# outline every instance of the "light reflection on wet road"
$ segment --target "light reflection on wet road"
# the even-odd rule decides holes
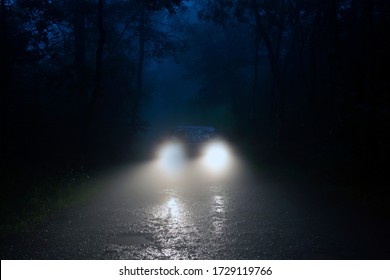
[[[279,258],[283,255],[293,258],[302,254],[301,249],[306,250],[315,237],[312,232],[306,232],[305,219],[301,214],[300,226],[296,228],[293,210],[291,203],[287,198],[279,197],[278,203],[274,202],[275,197],[266,192],[267,188],[251,185],[241,186],[233,184],[229,185],[204,185],[196,189],[196,185],[189,188],[181,186],[173,187],[161,186],[146,194],[142,192],[137,198],[132,191],[128,192],[128,196],[120,195],[121,202],[117,201],[113,203],[118,206],[111,216],[122,217],[117,220],[123,225],[117,225],[121,232],[127,232],[132,235],[148,236],[144,244],[132,244],[130,238],[128,246],[109,244],[103,249],[103,258],[116,259],[200,259]],[[127,217],[123,213],[124,209],[129,209],[129,204],[132,215]]]
[[[117,174],[101,183],[106,185],[102,194],[88,205],[74,207],[57,214],[35,232],[23,235],[2,245],[2,254],[7,258],[60,259],[314,259],[340,259],[359,258],[361,251],[359,238],[364,235],[364,231],[358,232],[359,228],[350,229],[351,225],[347,224],[342,228],[343,220],[341,215],[331,213],[331,208],[323,208],[315,201],[309,204],[293,192],[267,184],[257,179],[240,179],[218,184],[203,181],[195,177],[188,181],[193,183],[184,186],[183,183],[175,185],[162,181],[160,177],[151,172],[150,165]]]

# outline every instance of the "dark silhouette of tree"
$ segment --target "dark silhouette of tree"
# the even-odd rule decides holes
[[[135,91],[133,95],[133,100],[130,112],[130,126],[134,133],[143,129],[143,125],[138,115],[140,108],[141,102],[144,96],[143,83],[143,71],[145,60],[147,56],[157,59],[173,51],[175,47],[170,44],[169,40],[165,35],[165,34],[154,27],[152,22],[153,14],[165,10],[172,14],[182,5],[182,0],[164,1],[149,0],[140,2],[133,3],[133,6],[137,12],[138,17],[135,17],[135,26],[136,30],[135,32],[138,39],[138,55],[136,65]],[[146,49],[147,44],[150,49]]]
[[[279,155],[295,157],[298,151],[308,157],[327,155],[345,160],[363,155],[361,161],[353,161],[352,166],[366,167],[368,162],[380,157],[382,164],[386,162],[389,116],[388,80],[387,69],[390,62],[388,52],[389,2],[384,0],[332,0],[328,1],[286,0],[206,0],[202,1],[160,0],[134,1],[19,0],[15,1],[0,1],[1,111],[1,137],[2,155],[7,153],[16,165],[21,158],[46,162],[58,161],[58,165],[80,156],[80,146],[93,146],[98,150],[115,150],[121,138],[123,148],[140,132],[147,128],[146,118],[142,116],[144,106],[155,89],[151,90],[152,76],[147,68],[168,57],[173,57],[190,71],[188,77],[198,82],[197,95],[189,103],[188,118],[229,124],[232,133],[248,131],[254,147],[259,143],[273,147],[265,150],[273,152],[276,143],[285,148],[286,154],[279,148]],[[200,17],[186,18],[185,9],[200,9]],[[174,18],[185,23],[176,24]]]
[[[85,27],[87,8],[87,3],[84,1],[77,1],[73,0],[72,4],[73,16],[74,43],[74,62],[76,73],[76,85],[77,93],[80,99],[80,106],[84,111],[87,106],[88,98],[87,86],[86,63],[86,32]]]
[[[96,108],[96,105],[99,97],[102,93],[101,83],[102,77],[102,71],[103,49],[106,42],[106,34],[104,24],[104,10],[105,0],[99,0],[98,2],[97,17],[98,21],[97,25],[98,29],[99,37],[95,58],[95,70],[94,85],[92,95],[88,105],[86,116],[84,131],[84,135],[83,139],[85,147],[86,148],[87,143],[90,131],[90,127],[92,123]]]
[[[1,64],[0,75],[1,103],[0,107],[1,115],[1,126],[0,147],[1,167],[2,169],[6,165],[7,135],[7,96],[9,93],[9,84],[11,77],[10,53],[10,48],[8,36],[7,19],[7,9],[5,4],[5,0],[0,1],[0,41],[0,58]]]
[[[255,52],[253,56],[253,66],[252,99],[250,111],[252,120],[257,118],[255,115],[258,110],[256,99],[258,92],[258,77],[259,57],[260,43],[263,41],[267,54],[270,72],[272,75],[271,116],[275,121],[279,136],[277,138],[281,141],[285,123],[285,83],[283,75],[284,69],[282,68],[286,65],[289,58],[291,46],[287,44],[293,39],[291,35],[292,32],[287,28],[287,24],[291,24],[293,17],[292,5],[286,1],[267,1],[259,3],[257,0],[235,1],[213,0],[207,2],[207,8],[201,12],[201,17],[219,23],[224,23],[228,18],[232,18],[247,25],[253,29],[253,41],[255,45]]]

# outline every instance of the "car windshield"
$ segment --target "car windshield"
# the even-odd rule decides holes
[[[213,127],[201,126],[178,126],[172,130],[171,137],[183,140],[187,142],[202,142],[207,140],[211,138],[211,137],[215,135],[215,130]]]

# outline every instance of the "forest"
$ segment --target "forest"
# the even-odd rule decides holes
[[[388,68],[390,64],[390,2],[385,0],[93,0],[0,0],[0,14],[1,153],[1,209],[3,224],[15,224],[15,220],[65,192],[74,181],[85,181],[101,170],[144,158],[157,135],[176,125],[183,124],[207,125],[215,127],[234,143],[245,157],[255,166],[269,170],[270,176],[302,181],[314,188],[328,189],[335,196],[348,197],[360,205],[387,212],[389,195],[387,184],[389,177],[390,82]],[[147,147],[139,148],[140,143],[147,143]]]

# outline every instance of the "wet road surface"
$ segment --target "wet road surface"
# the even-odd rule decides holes
[[[368,217],[356,217],[353,211],[340,209],[336,206],[324,201],[309,199],[293,189],[285,186],[281,188],[248,175],[244,177],[226,182],[206,182],[200,178],[191,178],[192,183],[185,186],[183,182],[176,184],[162,180],[146,166],[143,167],[124,169],[102,181],[103,191],[88,203],[67,209],[56,214],[33,232],[7,238],[1,241],[2,259],[182,259],[324,259],[387,258],[389,254],[389,231],[385,224],[380,221],[373,221]]]

